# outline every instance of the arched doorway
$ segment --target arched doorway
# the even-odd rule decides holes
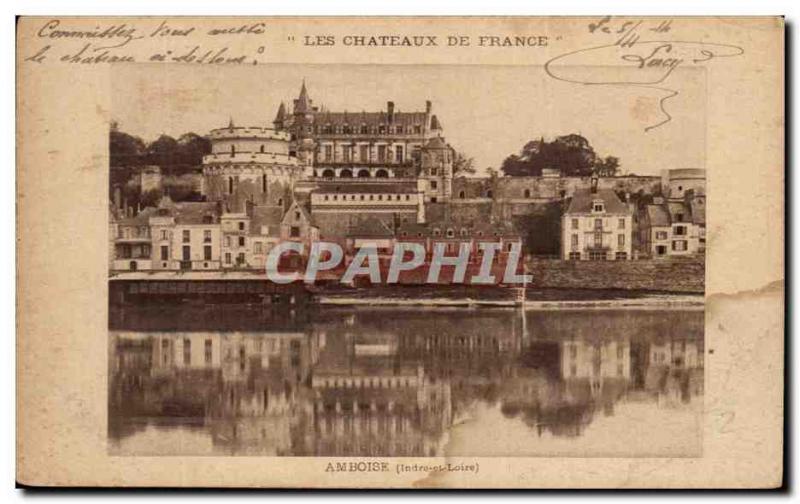
[[[322,173],[322,177],[327,178],[333,178],[335,177],[335,173],[334,170],[330,169],[325,169]]]
[[[353,176],[353,174],[351,170],[347,169],[343,169],[340,173],[340,177],[343,178],[352,178]]]
[[[364,169],[360,170],[359,169],[357,176],[360,178],[368,178],[370,177],[370,173],[368,170]]]
[[[388,173],[385,169],[379,169],[376,173],[376,177],[381,178],[388,178],[389,174]]]

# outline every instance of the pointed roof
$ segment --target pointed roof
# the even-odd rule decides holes
[[[303,79],[299,96],[295,103],[295,112],[305,112],[309,111],[310,107],[310,102],[307,91],[304,78]]]
[[[424,146],[425,149],[446,149],[447,145],[441,137],[437,136],[430,139]]]
[[[234,126],[234,122],[231,115],[229,122],[229,126],[227,126],[231,129],[232,129],[236,126]]]
[[[272,121],[276,123],[284,121],[286,112],[284,103],[283,100],[280,104],[277,114],[274,121]]]
[[[435,114],[431,116],[431,124],[430,128],[433,130],[441,130],[442,128],[440,123],[436,115]]]

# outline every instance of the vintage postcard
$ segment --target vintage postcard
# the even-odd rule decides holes
[[[784,27],[782,18],[587,17],[583,18],[67,18],[23,16],[17,26],[18,216],[18,482],[38,486],[155,486],[337,488],[774,488],[783,482],[783,339]]]

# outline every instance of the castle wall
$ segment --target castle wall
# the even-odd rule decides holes
[[[485,177],[481,178],[457,177],[452,180],[452,200],[467,200],[483,198],[505,200],[519,200],[520,204],[527,200],[543,202],[558,200],[572,196],[577,189],[587,189],[591,187],[591,177]],[[622,176],[618,177],[602,177],[598,179],[598,188],[634,193],[641,191],[652,194],[657,193],[661,185],[661,176]]]

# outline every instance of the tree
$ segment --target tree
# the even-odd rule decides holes
[[[211,153],[211,144],[208,139],[195,133],[191,132],[180,136],[177,141],[177,160],[180,167],[179,171],[184,172],[194,169],[202,164],[203,156]]]
[[[453,175],[471,175],[476,173],[476,170],[474,166],[474,160],[472,157],[468,157],[462,153],[454,150],[453,165]]]
[[[144,159],[144,155],[146,150],[145,143],[139,138],[120,131],[118,129],[113,121],[109,136],[109,154],[111,167],[134,166],[138,166],[142,164]]]
[[[158,138],[147,146],[147,151],[145,157],[147,165],[156,165],[162,168],[162,172],[169,171],[169,168],[175,166],[178,160],[178,144],[176,140],[168,135],[163,134]]]
[[[615,176],[619,168],[619,158],[612,156],[608,156],[604,158],[598,158],[595,164],[594,174],[599,177],[610,177]]]
[[[159,189],[151,189],[141,194],[139,202],[142,208],[151,207],[156,207],[163,196],[163,192]]]
[[[594,150],[587,139],[578,134],[570,134],[557,137],[550,143],[543,138],[527,142],[518,154],[512,154],[506,158],[501,166],[501,171],[508,176],[540,176],[545,168],[559,169],[564,176],[588,176],[594,172],[597,156]]]

